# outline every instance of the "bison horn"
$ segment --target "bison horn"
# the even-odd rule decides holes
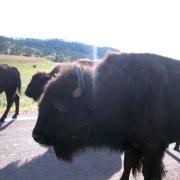
[[[51,76],[55,78],[59,75],[60,75],[60,72],[58,73],[56,73]]]
[[[73,97],[75,97],[76,98],[81,96],[84,88],[84,80],[82,76],[81,67],[82,66],[78,65],[76,67],[76,72],[78,79],[78,86],[73,92]]]

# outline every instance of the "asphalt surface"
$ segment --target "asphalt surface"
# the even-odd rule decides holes
[[[32,140],[31,133],[33,128],[35,124],[35,116],[38,114],[31,114],[29,115],[22,115],[25,117],[19,117],[19,120],[12,120],[10,117],[4,124],[0,123],[0,180],[118,180],[122,173],[123,167],[120,155],[121,154],[106,150],[93,150],[91,149],[85,152],[80,153],[80,155],[71,163],[66,163],[62,161],[57,160],[52,149],[50,148],[48,149],[40,146]],[[164,163],[167,171],[165,179],[170,180],[180,180],[180,153],[173,150],[174,143],[172,144],[167,151],[164,158]],[[130,179],[143,180],[141,172],[135,179],[132,175]]]

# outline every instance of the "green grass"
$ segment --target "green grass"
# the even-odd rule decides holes
[[[36,73],[38,71],[44,71],[49,72],[56,64],[51,61],[44,59],[32,57],[14,56],[12,56],[0,55],[0,64],[8,64],[17,67],[20,72],[21,76],[22,86],[20,98],[20,112],[27,112],[32,111],[30,112],[37,110],[37,103],[35,102],[31,99],[27,97],[26,97],[24,93],[27,86],[31,79],[32,75]],[[0,94],[0,111],[1,113],[5,111],[6,105],[6,100],[5,93],[1,93],[3,94]],[[10,112],[14,112],[14,104],[12,108],[11,108]],[[36,68],[33,67],[33,65],[36,65]]]

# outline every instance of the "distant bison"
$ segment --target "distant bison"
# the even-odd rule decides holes
[[[13,118],[16,118],[19,113],[19,99],[18,91],[20,92],[21,87],[21,83],[20,74],[17,68],[15,67],[4,64],[5,65],[0,65],[0,93],[5,92],[7,100],[7,107],[3,115],[0,120],[2,122],[4,121],[7,116],[8,113],[13,103],[15,102],[15,106],[16,108],[15,113],[13,116]]]
[[[39,112],[37,121],[32,134],[34,140],[41,144],[54,147],[57,158],[69,161],[80,151],[89,147],[106,147],[110,149],[125,152],[125,165],[123,174],[120,180],[128,180],[131,169],[134,172],[141,169],[145,180],[161,180],[163,175],[165,174],[162,160],[165,150],[170,143],[177,141],[180,137],[180,61],[152,54],[129,54],[123,53],[121,54],[110,54],[94,68],[85,68],[79,65],[72,65],[65,71],[56,78],[50,81],[43,95],[39,104]]]
[[[81,60],[71,62],[67,62],[58,64],[52,71],[48,73],[44,72],[38,72],[35,74],[33,76],[25,91],[25,95],[29,97],[34,99],[36,101],[38,100],[43,92],[46,85],[48,81],[52,79],[52,78],[57,76],[58,73],[62,73],[61,72],[69,67],[69,64],[73,64],[76,63],[80,64],[84,66],[93,66],[98,61],[94,61],[86,59],[79,59]]]

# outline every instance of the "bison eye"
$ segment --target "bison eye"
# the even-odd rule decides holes
[[[56,103],[55,106],[58,110],[58,111],[62,112],[66,112],[68,108],[68,105],[66,104]]]

